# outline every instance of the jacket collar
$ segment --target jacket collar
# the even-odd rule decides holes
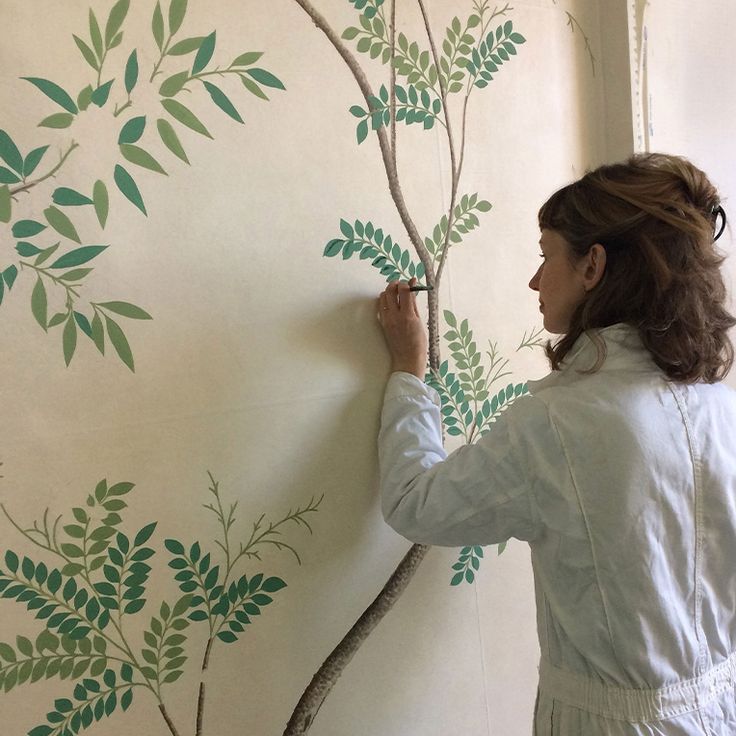
[[[606,342],[607,355],[598,372],[619,371],[655,371],[659,370],[650,353],[643,344],[637,328],[626,323],[619,323],[602,328],[598,328],[590,331],[598,334]],[[582,374],[577,372],[593,367],[597,358],[597,348],[592,338],[584,332],[576,341],[562,362],[560,370],[553,371],[541,379],[527,381],[531,394],[553,385],[565,385],[572,383],[590,374]]]

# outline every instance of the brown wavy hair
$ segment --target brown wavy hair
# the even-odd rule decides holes
[[[595,373],[606,358],[605,344],[599,335],[587,331],[623,322],[638,328],[641,340],[669,380],[688,383],[721,381],[734,362],[734,348],[727,331],[736,324],[736,320],[725,308],[727,294],[720,268],[725,258],[713,241],[720,199],[718,192],[704,173],[683,157],[658,153],[635,154],[625,162],[600,167],[554,193],[540,208],[538,215],[540,229],[554,230],[568,242],[572,264],[587,254],[592,244],[601,243],[607,255],[604,275],[573,313],[568,331],[554,346],[548,341],[544,349],[553,370],[559,370],[561,362],[583,332],[588,334],[598,347],[597,364],[583,373]]]

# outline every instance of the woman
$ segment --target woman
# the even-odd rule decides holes
[[[379,442],[383,513],[389,525],[411,541],[448,546],[496,544],[515,537],[530,544],[535,583],[541,662],[533,731],[540,736],[736,735],[736,392],[720,383],[735,359],[728,332],[736,320],[725,308],[726,293],[719,267],[723,260],[714,244],[715,227],[725,217],[716,191],[703,172],[682,158],[658,154],[634,155],[627,163],[601,167],[555,193],[539,210],[543,263],[528,285],[538,293],[546,330],[563,336],[545,348],[553,372],[528,384],[530,393],[514,402],[482,440],[445,456],[437,394],[423,383],[428,341],[409,285],[393,283],[379,296],[379,315],[391,355],[393,372],[387,385]]]

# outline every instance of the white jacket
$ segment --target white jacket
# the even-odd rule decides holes
[[[736,393],[724,384],[668,384],[632,326],[617,324],[600,330],[609,353],[599,372],[582,376],[577,370],[592,367],[596,353],[592,339],[581,335],[559,370],[528,384],[530,393],[517,399],[475,445],[461,447],[448,457],[443,448],[437,392],[407,373],[393,373],[387,386],[378,440],[384,518],[397,532],[412,541],[445,546],[496,544],[513,536],[530,544],[535,582],[538,631],[541,653],[539,689],[534,717],[534,734],[541,736],[620,736],[632,734],[671,736],[736,736]]]

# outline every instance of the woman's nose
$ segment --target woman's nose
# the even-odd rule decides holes
[[[539,291],[539,282],[541,270],[541,266],[540,266],[528,284],[529,288],[535,291]]]

